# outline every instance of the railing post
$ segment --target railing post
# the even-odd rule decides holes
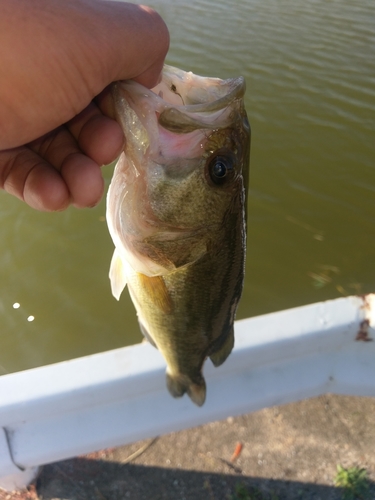
[[[7,491],[11,491],[24,488],[34,480],[39,471],[39,467],[34,467],[26,469],[22,469],[13,462],[11,450],[11,446],[8,434],[5,428],[0,427],[0,469],[7,475],[0,478],[0,489],[3,489]]]

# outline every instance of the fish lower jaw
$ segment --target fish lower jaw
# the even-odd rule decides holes
[[[168,390],[173,397],[176,398],[182,397],[186,392],[190,398],[197,406],[201,406],[204,404],[206,397],[206,384],[204,378],[200,375],[194,381],[186,375],[180,373],[174,374],[170,373],[167,368],[166,377],[166,381]]]

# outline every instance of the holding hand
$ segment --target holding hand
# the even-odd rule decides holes
[[[158,82],[169,44],[168,30],[159,15],[147,7],[108,0],[5,0],[0,1],[0,187],[39,210],[62,210],[71,204],[78,207],[89,207],[99,203],[104,188],[100,165],[111,163],[120,153],[125,140],[120,127],[111,117],[111,104],[106,87],[115,80],[133,79],[150,88]]]

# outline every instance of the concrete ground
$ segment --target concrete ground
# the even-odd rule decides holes
[[[113,449],[45,466],[36,483],[26,491],[14,493],[0,492],[0,500],[209,500],[337,500],[343,498],[343,491],[333,485],[338,465],[365,468],[368,473],[370,490],[358,500],[375,500],[375,399],[326,395],[318,398],[263,410],[255,413],[222,421]]]

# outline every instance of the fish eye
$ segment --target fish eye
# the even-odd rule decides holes
[[[234,171],[233,158],[229,155],[218,154],[209,160],[208,167],[208,171],[210,178],[214,184],[218,185],[222,185],[233,177]]]

